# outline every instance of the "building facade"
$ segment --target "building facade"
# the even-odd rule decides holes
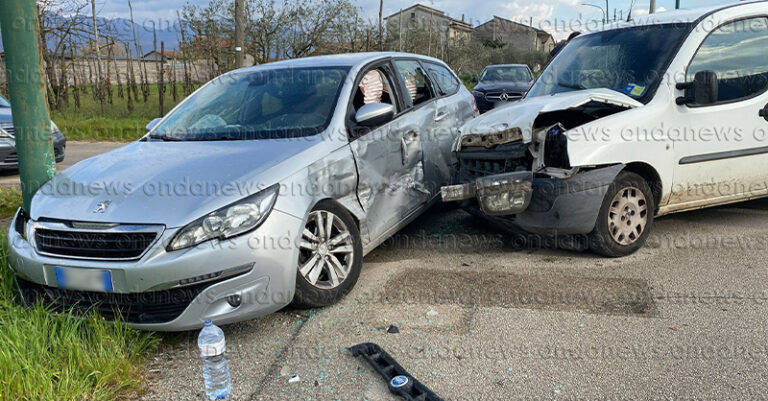
[[[398,42],[408,42],[408,38],[422,38],[426,36],[443,43],[443,39],[453,41],[466,41],[474,37],[483,42],[495,44],[499,46],[508,46],[526,52],[549,52],[554,48],[555,44],[554,38],[547,32],[529,25],[523,24],[496,16],[491,20],[476,27],[465,21],[464,16],[459,20],[452,18],[441,11],[418,3],[385,18],[389,43]]]
[[[506,46],[512,46],[518,50],[531,52],[535,51],[544,52],[550,52],[555,46],[554,38],[548,32],[535,28],[531,25],[523,24],[496,16],[491,20],[475,28],[475,34],[480,40]]]
[[[408,32],[421,31],[422,33],[433,34],[438,38],[443,38],[456,41],[461,40],[468,40],[474,32],[473,26],[462,19],[460,20],[449,17],[442,11],[419,4],[416,4],[408,8],[400,11],[385,18],[388,35],[400,37],[407,37]]]

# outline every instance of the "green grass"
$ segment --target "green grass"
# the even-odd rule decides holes
[[[41,304],[30,307],[22,306],[18,297],[12,272],[7,266],[7,235],[2,232],[0,250],[0,400],[84,400],[93,401],[125,399],[141,391],[143,387],[143,370],[146,363],[146,356],[156,348],[160,340],[156,335],[131,329],[120,322],[108,322],[94,312],[83,315],[67,313],[52,313]],[[3,191],[0,202],[3,208],[7,207],[15,195]]]
[[[0,219],[8,218],[13,216],[21,205],[22,203],[22,197],[21,193],[18,189],[10,187],[0,187]]]
[[[134,109],[130,112],[127,107],[127,98],[120,99],[117,95],[116,85],[113,89],[113,102],[110,106],[105,100],[105,108],[102,114],[100,102],[94,99],[89,89],[89,93],[80,95],[81,104],[80,108],[75,108],[74,97],[70,94],[68,104],[59,110],[52,110],[51,117],[68,139],[72,141],[117,141],[126,142],[136,140],[145,134],[145,127],[148,122],[160,115],[158,89],[153,83],[150,87],[150,95],[144,104],[142,94],[139,92],[139,101],[134,103]],[[164,110],[166,114],[176,104],[173,100],[170,86],[164,94]],[[181,85],[178,85],[178,101],[184,98]]]

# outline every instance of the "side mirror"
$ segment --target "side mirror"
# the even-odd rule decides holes
[[[471,83],[477,84],[478,82],[478,78],[476,77],[472,77],[470,81],[471,81]]]
[[[162,119],[163,118],[156,118],[152,120],[145,126],[146,132],[147,132],[151,131]]]
[[[685,95],[676,99],[677,105],[707,105],[716,103],[718,99],[718,82],[716,73],[712,71],[701,71],[696,73],[693,82],[677,84],[677,88],[685,91]]]
[[[395,112],[395,108],[392,104],[378,103],[371,103],[363,106],[358,110],[355,116],[355,121],[359,126],[368,127],[373,127],[382,125],[387,123],[393,119]]]

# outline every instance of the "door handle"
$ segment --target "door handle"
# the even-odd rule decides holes
[[[437,122],[441,121],[442,120],[446,117],[447,117],[448,113],[440,112],[439,112],[436,117],[434,121]]]
[[[759,110],[759,116],[763,118],[767,121],[768,121],[768,105],[766,105],[763,109]]]

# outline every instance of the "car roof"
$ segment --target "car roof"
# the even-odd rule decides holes
[[[300,67],[350,67],[361,66],[377,60],[393,57],[400,57],[417,58],[424,61],[435,62],[441,64],[446,64],[438,59],[422,55],[399,52],[366,52],[364,53],[351,53],[331,55],[316,56],[278,61],[238,70],[240,72],[265,68]]]
[[[646,26],[679,23],[694,23],[702,18],[719,11],[734,7],[739,7],[751,5],[757,3],[768,3],[768,0],[760,0],[756,1],[736,1],[731,3],[712,6],[661,12],[634,17],[629,21],[622,21],[613,23],[606,25],[604,29],[598,29],[597,32],[608,30],[642,26]],[[590,32],[584,34],[590,34],[595,32]]]

